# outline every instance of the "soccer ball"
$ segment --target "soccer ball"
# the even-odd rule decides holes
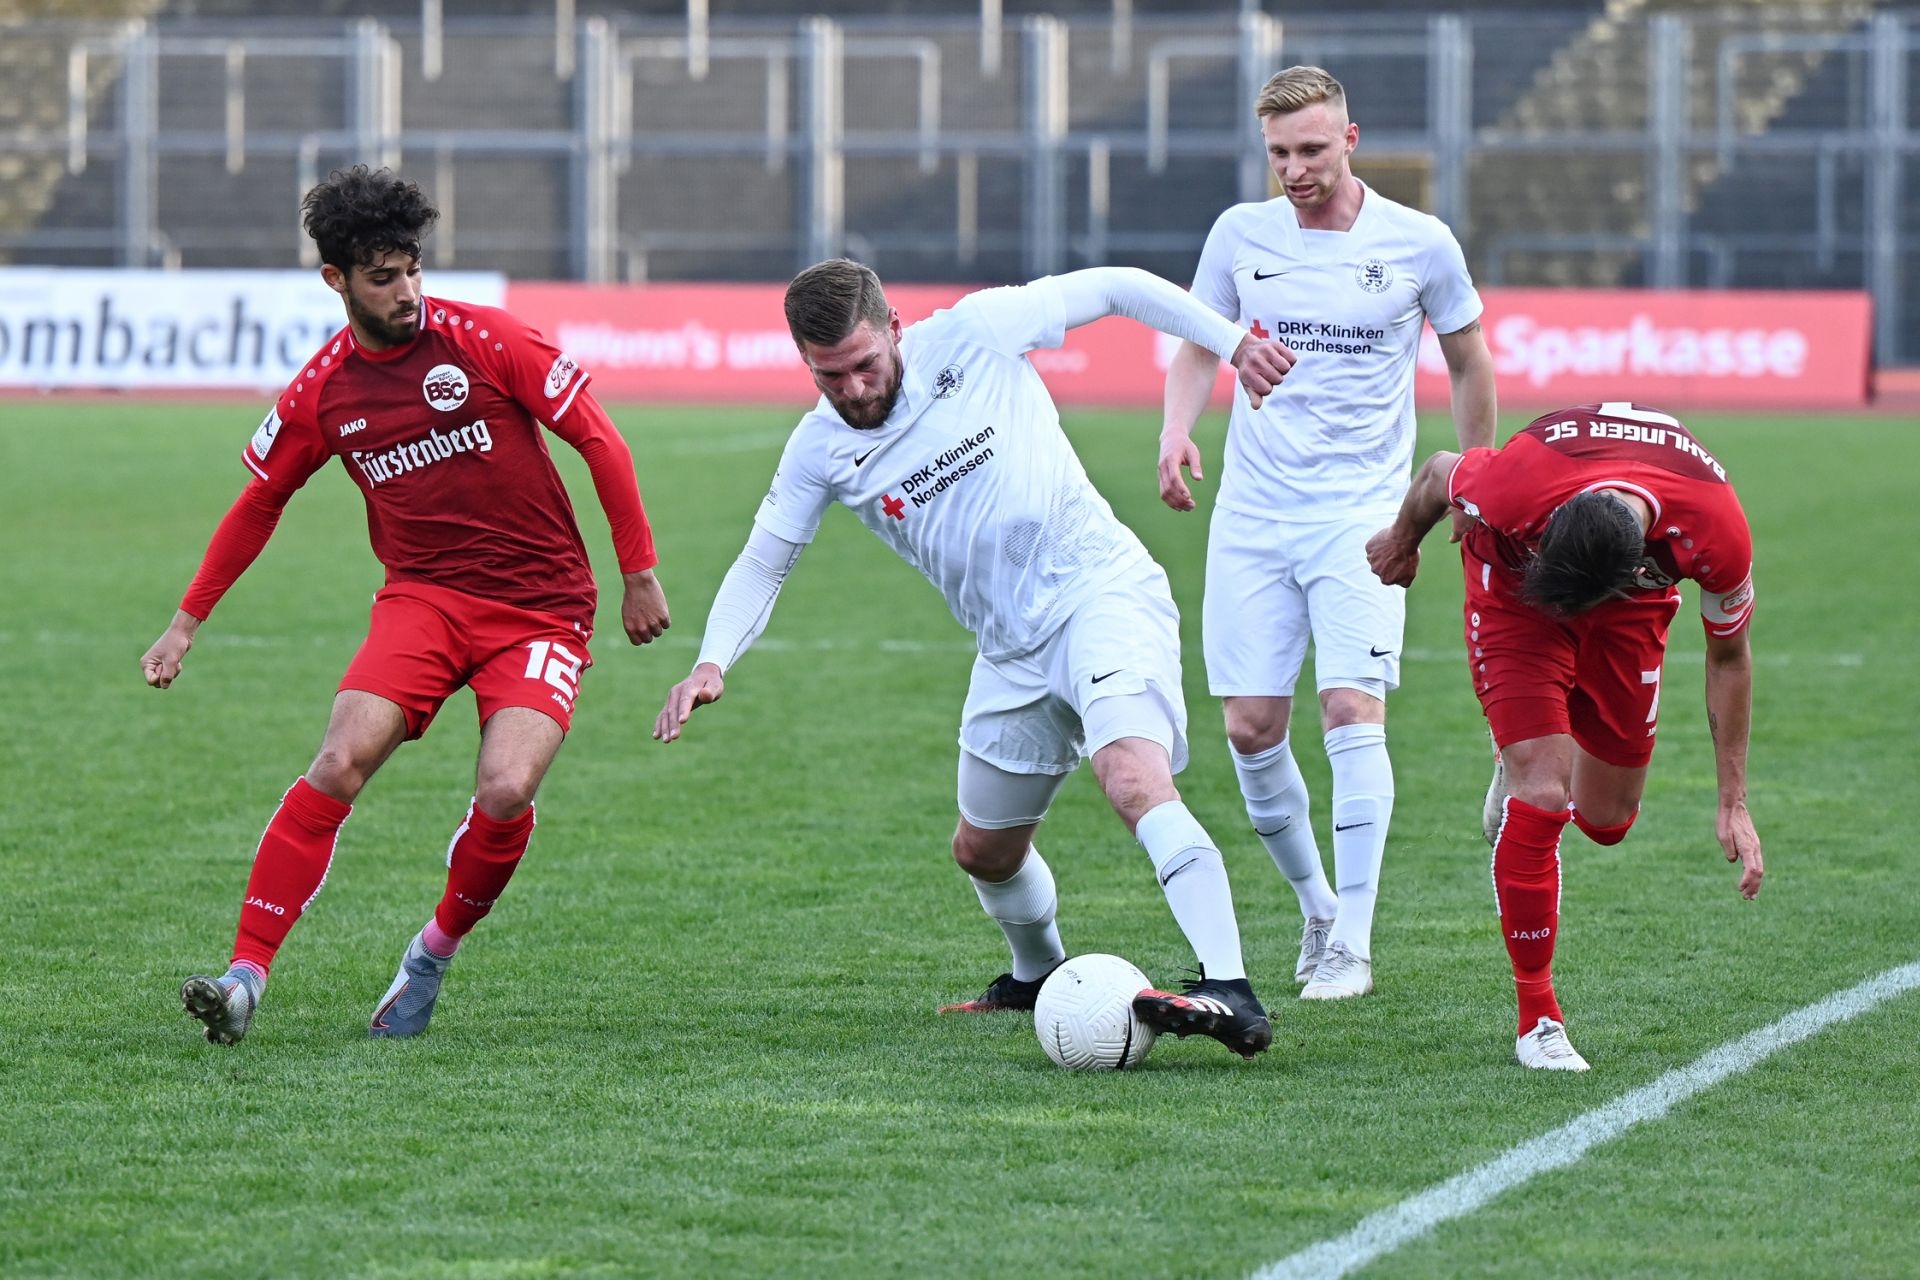
[[[1130,1003],[1139,992],[1153,985],[1137,967],[1119,956],[1089,953],[1066,961],[1047,978],[1036,998],[1035,1031],[1044,1050],[1057,1065],[1072,1070],[1126,1069],[1142,1062],[1157,1036],[1135,1016]]]

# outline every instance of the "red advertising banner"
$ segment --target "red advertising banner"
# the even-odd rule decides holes
[[[1525,411],[1573,403],[1628,399],[1674,409],[1722,407],[1841,407],[1865,403],[1869,377],[1870,309],[1865,293],[1485,289],[1487,339],[1493,352],[1502,406]],[[602,399],[807,404],[816,396],[785,327],[779,285],[697,285],[597,286],[510,283],[506,305],[591,370]],[[1110,319],[1072,331],[1060,350],[1033,352],[1032,360],[1063,405],[1157,406],[1175,341],[1128,320]],[[908,286],[888,290],[905,324],[922,318],[968,292],[960,286]],[[1449,387],[1437,340],[1429,330],[1420,355],[1415,394],[1424,406],[1445,406]],[[1223,401],[1232,382],[1224,368],[1217,397]]]

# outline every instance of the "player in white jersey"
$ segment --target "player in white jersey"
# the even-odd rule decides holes
[[[1462,449],[1492,445],[1496,418],[1493,367],[1479,323],[1481,307],[1456,240],[1443,223],[1371,191],[1350,172],[1357,138],[1339,82],[1318,67],[1293,67],[1270,78],[1255,102],[1268,160],[1286,198],[1231,207],[1218,219],[1204,246],[1192,292],[1220,315],[1287,344],[1298,361],[1263,405],[1236,396],[1209,538],[1203,632],[1210,691],[1223,698],[1229,744],[1252,826],[1297,893],[1304,921],[1296,975],[1306,999],[1347,999],[1373,990],[1371,931],[1394,788],[1385,735],[1385,695],[1399,683],[1405,593],[1382,585],[1367,569],[1365,542],[1406,493],[1415,432],[1413,384],[1423,321],[1432,322],[1450,371],[1454,424]],[[1202,480],[1202,459],[1190,434],[1210,395],[1219,363],[1212,352],[1187,342],[1176,353],[1168,377],[1159,469],[1162,498],[1177,511],[1195,507],[1182,468]],[[1308,818],[1308,795],[1288,741],[1293,695],[1311,637],[1326,749],[1332,768],[1332,837],[1337,893],[1327,879]]]
[[[1202,969],[1183,994],[1148,989],[1135,998],[1135,1011],[1156,1030],[1209,1035],[1248,1058],[1271,1044],[1271,1024],[1246,978],[1229,886],[1219,849],[1182,802],[1172,780],[1187,756],[1177,613],[1163,572],[1091,484],[1059,425],[1058,412],[1026,353],[1060,345],[1067,329],[1118,313],[1194,342],[1233,365],[1255,400],[1277,386],[1289,362],[1280,343],[1253,338],[1173,286],[1137,269],[1097,268],[974,294],[904,331],[870,268],[839,258],[803,271],[787,289],[786,318],[823,398],[792,433],[747,545],[718,590],[694,671],[670,692],[654,736],[671,742],[696,708],[722,696],[723,674],[763,629],[780,587],[832,502],[839,502],[938,588],[980,645],[959,729],[958,824],[951,851],[1012,948],[1013,968],[955,1011],[1031,1010],[1043,978],[1063,961],[1054,877],[1030,841],[1064,778],[1085,756],[1115,810],[1148,853],[1169,904]]]

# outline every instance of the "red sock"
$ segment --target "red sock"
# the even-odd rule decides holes
[[[1503,937],[1512,962],[1518,995],[1519,1034],[1528,1033],[1542,1016],[1564,1021],[1552,986],[1551,966],[1557,930],[1560,887],[1559,842],[1570,815],[1567,810],[1547,811],[1509,797],[1505,819],[1493,856],[1493,871]]]
[[[265,974],[294,923],[317,895],[330,867],[340,828],[352,807],[315,789],[302,776],[287,792],[261,838],[253,864],[240,917],[232,961],[251,964]]]
[[[1603,846],[1617,845],[1623,840],[1637,817],[1638,810],[1623,823],[1608,827],[1601,827],[1584,818],[1575,807],[1572,811],[1572,822],[1594,842]]]
[[[462,937],[487,915],[510,880],[529,843],[535,823],[532,807],[520,816],[504,821],[493,819],[473,805],[455,834],[449,852],[449,870],[446,891],[436,910],[435,919],[441,930],[455,938]]]

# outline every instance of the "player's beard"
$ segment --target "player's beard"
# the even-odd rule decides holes
[[[356,326],[385,347],[391,348],[411,342],[417,334],[419,313],[417,301],[403,316],[391,312],[384,316],[363,304],[349,288],[345,296],[350,318]]]
[[[829,395],[829,399],[838,414],[848,426],[857,430],[871,430],[884,425],[898,401],[903,379],[903,365],[897,344],[892,344],[890,355],[892,366],[888,383],[882,391],[873,396],[859,400],[845,399]]]

